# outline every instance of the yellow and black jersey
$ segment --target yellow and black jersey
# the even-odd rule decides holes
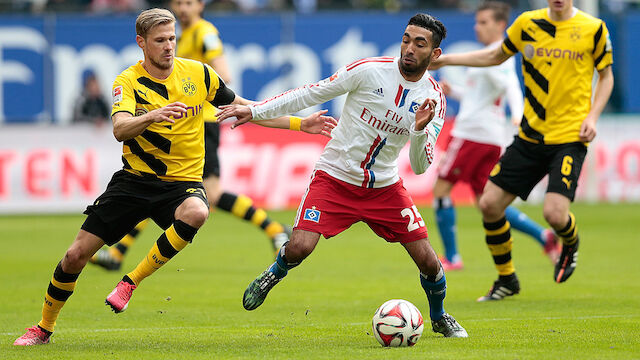
[[[125,170],[138,175],[153,175],[163,180],[172,181],[202,181],[204,146],[203,104],[209,102],[218,105],[230,103],[235,96],[224,84],[209,65],[187,59],[175,58],[172,73],[165,79],[153,78],[143,67],[141,61],[122,72],[115,80],[112,91],[113,99],[112,115],[118,112],[126,112],[137,116],[178,101],[189,106],[185,115],[174,119],[175,123],[152,123],[137,137],[124,141],[122,158]]]
[[[176,56],[195,60],[209,64],[211,60],[223,54],[223,45],[216,27],[212,24],[204,19],[200,19],[190,26],[182,30],[177,42],[177,47]]]
[[[177,43],[176,56],[194,60],[209,64],[215,58],[222,55],[224,51],[222,42],[217,29],[214,25],[204,19],[200,19],[187,28],[181,30]],[[211,122],[215,121],[215,115],[216,111],[214,107],[209,104],[204,104],[204,121]]]
[[[580,126],[591,109],[592,83],[594,68],[600,71],[613,64],[612,47],[605,22],[576,9],[574,16],[566,21],[552,21],[548,14],[548,8],[522,13],[507,30],[507,35],[501,47],[506,54],[512,55],[518,52],[522,54],[523,73],[525,89],[525,101],[524,114],[519,133],[521,138],[530,142],[549,144],[560,144],[580,141],[579,136]]]

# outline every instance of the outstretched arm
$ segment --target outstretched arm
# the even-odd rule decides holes
[[[324,116],[329,110],[322,110],[314,113],[304,118],[293,116],[284,116],[273,119],[262,120],[258,121],[253,120],[247,120],[240,123],[240,117],[244,119],[250,118],[251,112],[246,105],[252,104],[252,101],[236,96],[231,105],[225,106],[221,106],[221,111],[218,116],[226,111],[226,113],[233,112],[235,115],[234,109],[238,109],[238,114],[233,116],[240,116],[236,122],[232,123],[231,129],[247,121],[250,121],[259,125],[273,128],[288,129],[301,131],[312,134],[318,134],[331,137],[331,132],[337,125],[337,120],[330,116]],[[239,113],[243,111],[249,111],[243,116]]]
[[[448,54],[444,54],[429,64],[429,69],[432,70],[438,69],[444,66],[458,65],[476,67],[483,67],[494,66],[502,63],[507,60],[510,56],[503,51],[501,47],[496,47],[494,48],[487,48],[471,52]]]
[[[219,122],[231,117],[237,118],[232,127],[238,126],[251,120],[261,121],[281,116],[285,114],[295,113],[303,109],[326,102],[338,96],[353,90],[359,87],[361,79],[366,78],[367,71],[368,67],[362,66],[349,70],[345,66],[331,76],[314,84],[309,84],[283,93],[263,101],[245,106],[237,106],[221,107],[222,110],[216,115]],[[235,104],[243,104],[238,102]]]
[[[330,116],[324,116],[329,110],[321,110],[303,118],[295,116],[287,116],[274,119],[255,121],[251,121],[254,123],[263,126],[273,128],[287,129],[301,131],[311,134],[318,134],[331,137],[331,133],[337,124],[337,120]]]

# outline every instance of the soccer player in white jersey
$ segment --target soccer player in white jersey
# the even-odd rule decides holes
[[[438,168],[438,177],[433,189],[435,214],[445,253],[441,260],[445,271],[463,269],[463,261],[457,249],[456,218],[456,211],[450,195],[453,187],[457,182],[465,182],[469,184],[477,200],[481,195],[492,169],[499,159],[504,143],[508,136],[506,126],[505,103],[509,105],[513,124],[519,126],[523,111],[523,96],[515,69],[515,60],[511,58],[497,66],[482,68],[469,68],[466,73],[466,82],[464,87],[458,87],[441,80],[442,87],[446,96],[460,101],[460,107],[452,132],[452,138],[447,147],[446,153]],[[476,11],[474,31],[478,40],[488,48],[500,47],[504,32],[508,24],[510,8],[508,4],[495,1],[488,1],[481,4]],[[514,229],[524,232],[536,240],[543,248],[544,253],[555,263],[560,254],[557,238],[551,229],[546,229],[512,206],[506,208],[506,218]]]
[[[340,69],[330,77],[317,83],[300,87],[251,106],[225,107],[218,115],[219,121],[235,116],[234,127],[250,120],[260,121],[281,113],[295,112],[325,102],[342,94],[348,94],[340,120],[315,167],[311,182],[299,206],[291,240],[280,248],[276,261],[250,284],[244,294],[243,303],[245,309],[252,310],[261,305],[269,292],[292,268],[296,266],[312,252],[322,235],[327,238],[337,235],[358,221],[363,221],[379,236],[390,242],[400,242],[419,268],[421,284],[428,298],[433,330],[447,337],[468,337],[465,329],[451,316],[444,311],[443,302],[445,296],[446,282],[443,269],[428,241],[427,230],[422,218],[398,175],[397,159],[403,146],[410,140],[410,164],[416,174],[422,174],[432,162],[434,145],[444,122],[446,103],[441,88],[427,71],[428,64],[441,54],[440,43],[447,33],[444,25],[428,14],[417,14],[410,19],[402,37],[401,57],[383,57],[362,59]]]

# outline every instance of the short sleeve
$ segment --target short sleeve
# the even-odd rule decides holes
[[[135,97],[134,90],[130,82],[126,77],[121,74],[115,79],[112,89],[112,109],[111,113],[112,117],[115,113],[122,112],[127,112],[133,115],[135,114],[136,102]]]
[[[206,101],[212,101],[215,97],[218,90],[220,86],[220,79],[217,73],[213,69],[210,65],[203,63],[205,73],[204,76],[205,85],[207,90],[207,94]]]
[[[594,48],[592,53],[594,58],[594,65],[597,70],[600,71],[611,65],[613,63],[612,50],[612,45],[609,33],[605,23],[602,21],[598,30],[594,36]]]
[[[522,39],[521,41],[522,25],[524,21],[523,16],[524,15],[520,15],[507,30],[506,36],[502,44],[502,48],[505,53],[511,56],[522,50]]]
[[[218,30],[213,26],[207,30],[203,36],[203,55],[207,63],[211,61],[211,60],[220,56],[224,53],[224,50],[221,38],[220,38]]]

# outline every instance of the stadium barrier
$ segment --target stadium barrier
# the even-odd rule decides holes
[[[110,126],[99,127],[85,126],[19,126],[4,126],[0,132],[0,214],[33,213],[80,212],[104,190],[113,172],[120,168],[121,144],[114,140]],[[233,130],[223,125],[221,140],[222,181],[224,188],[249,195],[261,206],[269,208],[296,208],[307,185],[315,162],[327,141],[325,137],[295,132],[265,128],[249,123]],[[595,142],[591,144],[579,183],[577,201],[602,202],[640,202],[640,140],[636,136],[640,131],[640,116],[615,117],[602,118],[598,125],[598,135]],[[431,191],[436,175],[435,167],[430,168],[425,175],[415,176],[410,169],[408,148],[404,148],[398,164],[405,186],[419,205],[431,204]],[[468,186],[457,186],[452,195],[457,203],[468,203],[473,200]],[[437,162],[448,139],[449,121],[438,141]],[[531,196],[531,201],[540,202],[544,194],[544,179]]]

